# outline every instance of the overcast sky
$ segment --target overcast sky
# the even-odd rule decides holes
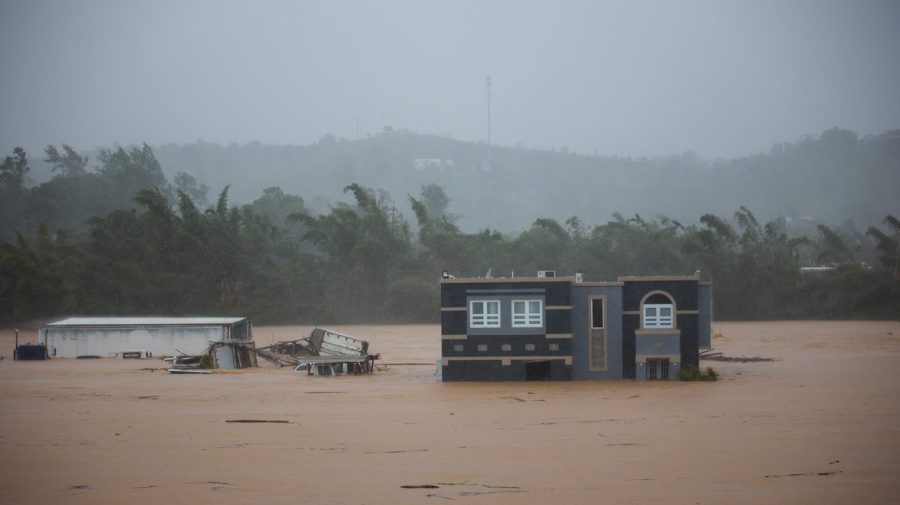
[[[352,140],[381,130],[385,125],[481,142],[487,138],[485,76],[491,76],[494,144],[568,148],[581,153],[657,156],[692,150],[704,157],[733,157],[767,150],[771,144],[841,126],[865,135],[900,127],[900,1],[632,1],[612,2],[402,1],[318,2],[296,1],[0,1],[0,146],[7,155],[16,144],[33,149],[63,141],[83,150],[115,144],[212,141],[310,144],[329,132]]]

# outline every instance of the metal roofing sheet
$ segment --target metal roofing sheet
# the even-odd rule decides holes
[[[153,326],[174,326],[183,325],[187,326],[206,325],[228,325],[243,321],[246,317],[71,317],[66,319],[47,324],[47,326]]]

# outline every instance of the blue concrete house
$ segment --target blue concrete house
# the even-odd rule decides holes
[[[699,275],[675,276],[620,277],[614,282],[583,282],[581,274],[571,277],[554,277],[551,272],[540,272],[538,277],[482,278],[454,278],[446,272],[441,281],[442,373],[443,381],[632,379],[643,380],[677,380],[679,368],[688,365],[699,366],[699,349],[710,347],[712,307],[711,283],[700,280]]]

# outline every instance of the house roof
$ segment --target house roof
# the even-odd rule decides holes
[[[245,317],[72,317],[47,324],[46,326],[60,327],[81,326],[204,326],[214,326],[235,324],[246,319]]]
[[[546,282],[550,283],[555,282],[573,282],[575,278],[571,276],[543,277],[518,277],[462,277],[446,279],[441,279],[441,283],[448,284],[490,283],[525,283]]]
[[[712,284],[708,281],[701,281],[699,275],[648,275],[644,276],[619,276],[616,281],[598,282],[587,282],[577,283],[574,276],[540,277],[464,277],[445,279],[441,279],[442,284],[498,283],[502,282],[507,283],[520,282],[520,283],[551,282],[571,282],[577,285],[621,285],[625,282],[664,281],[697,281],[701,284]]]

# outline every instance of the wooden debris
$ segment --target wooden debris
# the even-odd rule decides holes
[[[272,420],[250,419],[235,419],[231,420],[226,420],[225,423],[272,423],[285,424],[289,424],[292,422],[285,420]]]
[[[404,450],[382,451],[372,451],[363,453],[369,455],[374,454],[397,454],[401,453],[420,452],[428,452],[430,449],[417,449],[415,450]]]
[[[840,471],[832,471],[830,472],[814,472],[802,473],[780,474],[766,475],[763,477],[768,478],[794,477],[805,476],[826,476],[840,474],[844,472]]]
[[[742,363],[753,362],[763,362],[776,361],[776,358],[768,358],[756,356],[752,357],[744,357],[746,356],[737,357],[727,356],[719,352],[709,352],[707,353],[700,353],[700,359],[702,360],[728,362],[738,362]]]

